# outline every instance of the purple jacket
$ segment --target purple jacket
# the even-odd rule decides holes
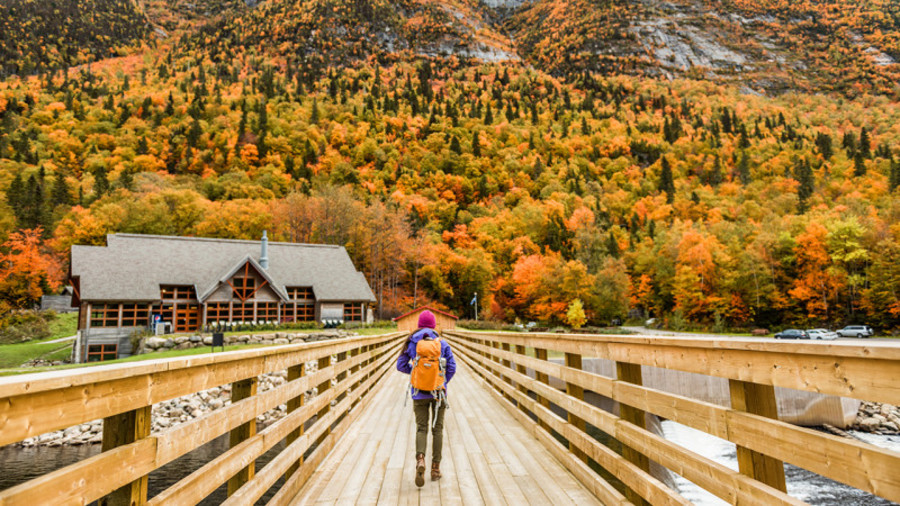
[[[406,374],[410,374],[412,370],[412,362],[416,356],[416,345],[421,340],[429,333],[433,338],[440,336],[432,329],[431,328],[420,329],[413,333],[407,342],[407,346],[401,353],[397,361],[397,370]],[[446,340],[441,339],[441,357],[446,360],[445,381],[444,389],[446,389],[456,370],[456,365],[453,354],[449,345]],[[414,400],[423,399],[431,399],[434,397],[430,393],[424,392],[415,392],[412,397]]]

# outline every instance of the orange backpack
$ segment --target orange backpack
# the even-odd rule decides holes
[[[416,355],[411,373],[410,383],[415,390],[436,394],[443,390],[445,379],[445,361],[441,357],[441,341],[439,337],[433,339],[424,338],[416,344]]]

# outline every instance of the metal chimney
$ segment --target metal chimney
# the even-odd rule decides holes
[[[264,269],[268,269],[269,264],[268,253],[268,244],[267,233],[268,232],[264,231],[262,236],[261,243],[261,254],[259,264]]]

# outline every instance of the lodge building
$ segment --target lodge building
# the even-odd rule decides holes
[[[73,304],[79,311],[75,359],[80,362],[106,360],[131,355],[131,335],[160,325],[174,333],[193,332],[206,327],[240,323],[337,322],[362,322],[368,320],[375,297],[363,274],[356,270],[345,248],[339,246],[268,242],[265,232],[261,241],[253,241],[129,234],[109,234],[106,246],[72,246],[69,277],[74,291]]]

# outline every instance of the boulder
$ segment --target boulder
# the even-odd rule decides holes
[[[193,335],[189,337],[190,342],[195,343],[201,343],[203,339],[202,336],[198,335]]]
[[[869,432],[874,432],[880,427],[881,423],[879,420],[873,417],[869,417],[864,419],[859,423],[860,429]]]
[[[178,336],[180,337],[176,337],[174,341],[176,345],[180,345],[182,344],[190,341],[190,337],[186,336]]]
[[[289,344],[289,342],[287,339],[281,338],[277,338],[273,340],[274,345],[275,344]]]
[[[754,329],[751,331],[751,335],[756,336],[764,336],[769,334],[769,330],[764,328],[756,328],[758,329]]]
[[[170,349],[174,347],[175,346],[175,342],[174,339],[170,338],[169,338],[167,339],[166,339],[164,344],[162,345],[166,348]]]
[[[207,337],[203,337],[202,341],[204,345],[211,346],[213,342],[213,340],[212,336],[205,336]]]
[[[156,350],[164,346],[167,340],[162,338],[156,337],[149,337],[145,342],[145,347]]]

